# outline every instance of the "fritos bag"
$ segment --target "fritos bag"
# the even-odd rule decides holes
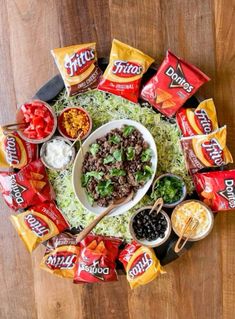
[[[76,242],[76,236],[70,234],[65,232],[58,235],[48,240],[45,254],[41,262],[40,267],[45,270],[60,277],[67,278],[74,278],[75,265],[79,254],[80,249]]]
[[[147,83],[143,88],[141,92],[141,97],[148,102],[159,111],[168,117],[172,117],[181,106],[198,90],[201,85],[210,80],[208,76],[207,76],[197,68],[178,57],[168,50],[164,60],[157,72]]]
[[[72,96],[80,93],[85,92],[90,89],[95,89],[97,86],[100,79],[102,73],[97,64],[96,43],[87,43],[85,44],[75,45],[67,47],[62,48],[58,48],[51,51],[65,84],[66,89],[69,96]]]
[[[4,135],[0,127],[0,168],[6,170],[12,168],[20,169],[22,168],[31,162],[37,159],[38,151],[37,145],[29,143],[25,141],[16,133],[11,133]]]
[[[104,91],[120,96],[129,100],[136,103],[138,101],[140,85],[141,80],[143,75],[154,61],[155,60],[146,55],[142,52],[134,48],[115,39],[113,39],[112,46],[110,56],[109,64],[105,71],[101,81],[98,86],[98,89]]]
[[[219,128],[218,127],[218,124],[216,110],[213,99],[208,99],[201,102],[196,109],[188,108],[182,108],[177,112],[176,117],[177,123],[184,137],[203,134],[208,134]]]
[[[201,199],[209,206],[210,206],[213,211],[219,211],[226,210],[235,209],[235,170],[229,170],[225,171],[215,171],[203,173],[197,173],[193,176],[196,190]]]
[[[88,283],[99,282],[103,282],[116,281],[117,277],[115,261],[118,255],[118,251],[121,240],[102,236],[88,235],[81,243],[81,249],[80,254],[77,261],[74,278],[74,283],[79,283],[84,282]]]
[[[227,136],[226,126],[224,126],[209,134],[205,135],[197,135],[190,137],[185,137],[181,139],[181,143],[184,153],[186,162],[188,169],[192,174],[203,168],[208,167],[219,167],[233,162],[232,156],[226,145],[226,134]]]
[[[58,209],[53,202],[52,202],[39,205],[33,206],[26,211],[17,215],[11,215],[10,218],[12,223],[21,239],[22,239],[29,252],[31,252],[41,243],[47,240],[63,231],[69,227],[69,225],[61,213]]]
[[[140,246],[137,242],[132,241],[130,244],[127,244],[119,256],[119,260],[121,261],[126,271],[127,275],[127,279],[130,285],[131,289],[135,288],[139,286],[144,285],[150,282],[156,278],[160,274],[165,273],[162,266],[161,266],[159,261],[156,256],[153,249],[144,246]]]
[[[37,160],[30,163],[22,169],[17,173],[0,172],[0,183],[1,191],[3,195],[4,199],[8,206],[15,210],[26,208],[30,206],[53,200],[55,196],[54,192],[50,184],[48,179],[46,170],[41,160]]]

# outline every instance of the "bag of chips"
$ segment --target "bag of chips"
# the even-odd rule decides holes
[[[80,243],[81,247],[80,255],[77,260],[76,269],[75,267],[74,283],[79,283],[84,282],[88,283],[99,282],[103,282],[116,281],[117,279],[116,266],[115,261],[118,255],[118,250],[122,240],[101,236],[89,235]]]
[[[165,273],[162,266],[161,266],[159,261],[156,256],[153,249],[144,246],[140,246],[137,242],[132,241],[132,243],[126,245],[126,246],[119,256],[119,259],[122,263],[126,271],[127,275],[127,279],[130,285],[131,289],[135,288],[139,286],[144,285],[150,282],[156,278],[160,274]]]
[[[67,47],[51,50],[54,59],[64,81],[68,96],[71,96],[88,91],[90,89],[95,89],[99,82],[102,73],[97,64],[96,43],[87,43],[85,44],[75,45]]]
[[[195,185],[196,190],[199,196],[214,212],[219,211],[235,209],[235,170],[229,170],[225,171],[216,171],[201,173],[196,173],[193,177]]]
[[[184,152],[186,163],[189,171],[193,174],[199,170],[206,167],[219,167],[233,162],[232,156],[229,150],[226,145],[226,134],[227,136],[226,126],[224,126],[209,134],[205,135],[198,135],[187,137],[182,138],[181,141],[182,148]]]
[[[210,80],[208,76],[207,76],[197,68],[176,56],[168,50],[164,60],[157,72],[147,83],[143,88],[141,92],[141,97],[148,102],[159,111],[168,117],[172,117],[183,104],[198,90],[201,85]]]
[[[129,100],[135,103],[138,103],[139,92],[141,80],[143,75],[154,61],[155,60],[146,55],[142,52],[134,48],[115,39],[113,39],[112,46],[110,56],[109,64],[106,69],[103,76],[101,81],[98,86],[98,89],[104,91],[120,96]]]
[[[61,213],[53,202],[52,202],[39,205],[33,206],[26,211],[17,215],[11,215],[10,218],[12,223],[21,239],[22,239],[29,252],[31,252],[41,243],[62,232],[69,227],[69,225]]]
[[[213,99],[208,99],[201,102],[196,109],[188,108],[182,108],[177,112],[176,117],[177,123],[184,137],[203,134],[208,134],[219,128],[218,124],[216,111]]]
[[[79,254],[80,249],[76,241],[76,236],[65,232],[58,235],[48,240],[45,254],[41,262],[40,267],[45,270],[60,277],[67,278],[74,278],[75,265]]]
[[[40,159],[30,163],[22,169],[17,173],[8,172],[0,172],[0,183],[1,191],[3,195],[4,199],[8,206],[15,210],[26,208],[30,206],[39,204],[48,201],[55,199],[55,195],[53,190],[50,184],[48,179],[46,170],[43,164]]]
[[[5,170],[9,170],[9,168],[13,168],[20,169],[22,168],[31,162],[37,159],[38,151],[37,145],[29,143],[25,141],[16,133],[10,133],[4,136],[2,129],[0,129],[0,168]]]

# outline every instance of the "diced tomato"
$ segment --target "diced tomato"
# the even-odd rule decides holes
[[[32,121],[34,126],[37,127],[43,128],[45,126],[45,122],[43,118],[44,117],[38,116],[36,116],[32,119],[34,120]]]
[[[48,135],[45,131],[45,130],[39,127],[36,127],[37,138],[40,139],[46,137]]]
[[[44,117],[47,112],[48,111],[42,108],[36,108],[34,112],[34,115],[42,117]]]

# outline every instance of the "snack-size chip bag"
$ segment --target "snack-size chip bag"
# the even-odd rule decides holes
[[[115,261],[118,255],[118,251],[121,240],[102,236],[88,235],[80,244],[81,249],[80,254],[77,260],[76,269],[75,267],[74,283],[79,283],[84,282],[88,283],[99,282],[103,282],[116,281],[117,279],[116,266]]]
[[[203,134],[208,134],[219,128],[218,127],[218,124],[215,105],[214,104],[213,99],[208,99],[201,102],[196,109],[188,108],[182,108],[177,112],[176,117],[177,123],[184,137]]]
[[[53,190],[50,184],[48,179],[46,170],[43,164],[40,159],[30,163],[18,172],[17,173],[9,172],[0,172],[0,189],[3,195],[4,199],[8,206],[15,210],[26,208],[30,206],[39,204],[48,201],[55,199],[55,195]]]
[[[13,168],[20,169],[27,165],[29,163],[37,159],[38,151],[37,145],[29,143],[25,141],[15,132],[4,135],[2,130],[0,127],[0,168],[5,170],[9,170],[9,168]]]
[[[196,173],[193,177],[196,190],[199,196],[214,212],[219,211],[226,210],[235,209],[235,170],[229,170],[225,171],[214,171],[202,173]]]
[[[101,81],[98,86],[98,89],[104,91],[120,96],[129,100],[136,103],[138,101],[140,85],[141,80],[143,75],[154,61],[155,60],[146,55],[142,52],[134,48],[115,39],[113,39],[112,46],[110,56],[109,64],[105,71]]]
[[[119,256],[119,259],[122,263],[126,271],[127,275],[127,279],[130,285],[131,289],[135,288],[139,286],[144,285],[150,282],[156,278],[160,274],[165,273],[162,266],[161,266],[159,261],[156,256],[153,249],[144,246],[140,246],[137,242],[132,241],[132,243],[126,245],[126,246]]]
[[[58,48],[51,51],[65,84],[66,89],[69,96],[71,96],[88,91],[90,89],[95,89],[97,86],[99,81],[102,74],[100,69],[97,64],[96,43],[87,43],[85,44],[75,45],[67,47],[62,48]]]
[[[41,262],[40,267],[45,270],[60,277],[73,279],[74,277],[75,266],[79,253],[80,249],[76,241],[76,236],[69,233],[64,232],[48,240],[45,254]]]
[[[147,83],[143,88],[141,92],[141,97],[148,102],[159,111],[168,117],[172,117],[181,106],[197,91],[202,84],[210,80],[208,76],[207,76],[197,68],[178,57],[168,50],[164,60],[157,72]]]
[[[21,239],[22,239],[29,252],[31,252],[41,243],[62,232],[69,227],[69,225],[61,213],[53,202],[48,202],[40,205],[33,206],[25,212],[15,215],[11,215],[10,218],[12,223]]]
[[[226,134],[227,136],[226,126],[224,126],[209,134],[205,135],[198,135],[187,137],[182,138],[181,141],[182,148],[184,152],[186,163],[189,171],[193,174],[199,170],[206,167],[219,167],[233,162],[232,156],[229,150],[226,145]]]

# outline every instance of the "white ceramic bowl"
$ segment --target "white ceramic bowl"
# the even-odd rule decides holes
[[[133,126],[140,131],[143,136],[143,138],[148,144],[153,153],[151,161],[152,164],[153,174],[151,178],[143,187],[138,190],[134,196],[133,200],[115,209],[109,216],[115,216],[126,212],[137,204],[142,198],[146,193],[153,182],[157,167],[157,151],[155,142],[150,132],[141,124],[135,121],[126,119],[120,120],[112,121],[102,126],[95,131],[84,141],[83,146],[83,150],[84,154],[89,150],[89,146],[95,142],[99,138],[104,136],[113,129],[117,128],[121,128],[125,125],[129,125]],[[81,151],[80,149],[74,161],[72,175],[72,181],[75,194],[78,199],[84,207],[91,212],[95,214],[99,214],[106,209],[97,205],[91,206],[87,198],[85,190],[81,184],[82,167],[83,159]]]

